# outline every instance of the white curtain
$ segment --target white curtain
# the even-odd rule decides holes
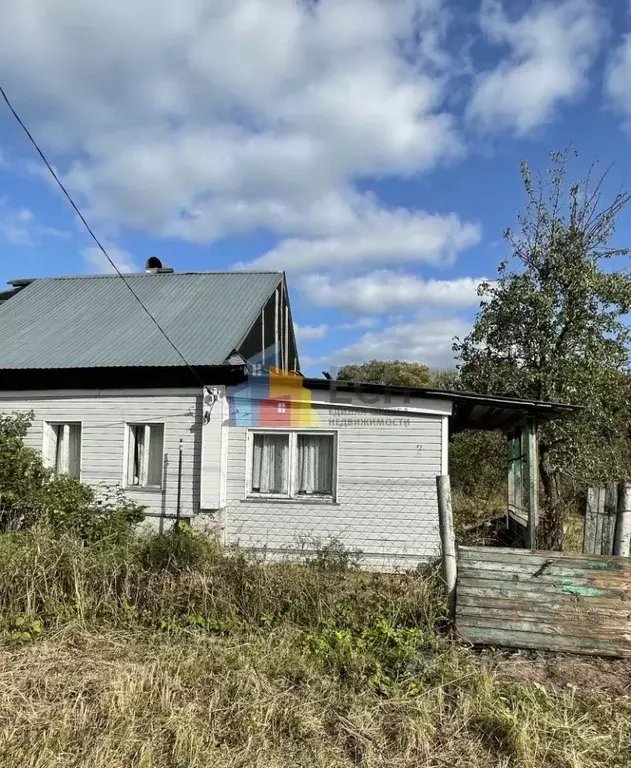
[[[160,424],[148,425],[145,427],[149,445],[148,451],[147,470],[147,485],[152,486],[160,486],[162,482],[163,451],[164,435],[164,426]]]
[[[297,486],[296,491],[301,494],[332,495],[333,491],[334,445],[333,435],[298,435],[298,461]]]
[[[81,424],[57,424],[51,426],[51,438],[53,442],[54,458],[53,466],[57,475],[66,474],[78,478],[80,474],[81,448]]]
[[[68,474],[69,444],[69,424],[55,425],[54,429],[56,440],[55,471],[57,475]]]
[[[140,486],[160,486],[162,482],[162,473],[164,449],[164,425],[160,424],[150,425],[131,425],[129,431],[129,447],[128,484]]]
[[[288,465],[289,439],[287,435],[255,434],[253,448],[252,481],[252,490],[261,493],[288,493]]]
[[[68,439],[69,439],[68,448],[68,459],[67,472],[70,476],[80,478],[81,452],[81,424],[69,424]]]

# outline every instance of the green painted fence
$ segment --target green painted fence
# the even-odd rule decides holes
[[[631,657],[631,559],[623,557],[609,557],[482,547],[459,547],[456,605],[456,627],[461,637],[475,644],[602,655]]]

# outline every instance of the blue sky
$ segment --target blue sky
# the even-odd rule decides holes
[[[398,357],[443,366],[451,364],[451,338],[467,333],[476,309],[476,284],[491,276],[506,252],[501,236],[523,203],[519,177],[520,159],[545,169],[548,153],[572,143],[581,155],[572,171],[578,176],[593,158],[612,166],[610,188],[629,183],[631,124],[631,10],[626,2],[585,0],[449,2],[438,0],[185,0],[111,0],[107,3],[34,0],[9,3],[0,32],[0,71],[5,89],[122,270],[135,271],[153,254],[178,270],[286,269],[304,368],[311,373],[350,362]],[[0,109],[0,285],[11,278],[104,272],[108,267],[50,180],[7,109]],[[631,211],[622,215],[616,238],[623,245],[631,241]]]

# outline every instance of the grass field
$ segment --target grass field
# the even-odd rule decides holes
[[[121,546],[83,547],[76,542],[35,533],[0,536],[0,765],[18,768],[231,768],[442,767],[469,768],[578,768],[631,766],[631,674],[624,663],[474,652],[454,642],[447,634],[435,576],[430,573],[384,577],[350,570],[338,552],[325,551],[313,564],[268,566],[252,562],[239,553],[223,554],[196,538],[138,540]]]

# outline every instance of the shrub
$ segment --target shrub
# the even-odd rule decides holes
[[[376,689],[386,692],[410,672],[410,665],[417,657],[425,642],[425,637],[420,629],[412,627],[395,627],[385,618],[379,618],[373,626],[357,631],[342,629],[332,625],[308,635],[305,645],[308,654],[316,660],[329,674],[359,683],[368,681]]]
[[[37,524],[45,525],[56,535],[68,534],[79,539],[84,543],[91,544],[107,539],[121,540],[129,537],[135,525],[143,519],[142,509],[126,500],[119,489],[105,494],[97,500],[94,490],[77,479],[64,475],[57,477],[48,469],[44,467],[40,454],[25,445],[23,441],[33,415],[20,413],[7,416],[0,415],[0,530],[6,531],[27,529]]]
[[[350,568],[358,568],[362,558],[362,552],[357,549],[349,549],[338,538],[332,537],[327,540],[313,539],[301,542],[303,547],[314,553],[306,558],[306,564],[319,570],[338,571],[344,571]]]
[[[195,532],[186,524],[180,523],[178,527],[174,527],[171,531],[147,537],[142,543],[140,550],[140,560],[144,568],[156,571],[167,571],[173,573],[178,573],[187,570],[191,571],[212,563],[218,560],[220,556],[219,546],[215,539],[203,534]]]

